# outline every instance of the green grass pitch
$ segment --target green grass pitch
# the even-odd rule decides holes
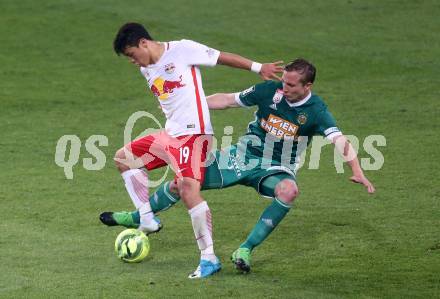
[[[440,298],[440,206],[439,170],[440,61],[440,2],[432,0],[381,1],[377,0],[285,1],[169,1],[1,0],[0,8],[0,298],[220,298]],[[123,145],[123,128],[128,117],[135,111],[144,110],[163,118],[155,100],[135,67],[112,52],[112,41],[119,26],[128,20],[144,23],[157,40],[193,39],[225,51],[235,52],[262,62],[304,57],[314,62],[318,70],[314,91],[325,99],[344,133],[357,136],[362,142],[368,134],[384,135],[388,145],[379,148],[386,160],[381,170],[365,172],[378,189],[371,197],[359,186],[348,182],[349,172],[337,174],[333,165],[331,146],[324,149],[319,170],[302,169],[298,176],[301,194],[291,212],[273,234],[254,252],[252,274],[236,275],[228,257],[245,237],[268,202],[258,197],[253,190],[241,187],[203,193],[213,212],[215,247],[225,266],[219,274],[203,281],[189,281],[185,276],[197,266],[198,256],[189,217],[182,204],[160,215],[165,227],[161,233],[151,237],[151,253],[147,260],[135,265],[120,263],[113,251],[113,242],[121,228],[107,228],[99,223],[98,216],[102,210],[129,210],[132,206],[112,161],[113,153]],[[260,81],[255,74],[221,67],[203,69],[205,93],[240,91]],[[67,134],[77,135],[82,143],[79,163],[73,169],[74,180],[68,180],[54,161],[55,147],[59,138]],[[221,138],[224,126],[233,125],[235,141],[253,117],[252,108],[212,112],[216,136]],[[82,165],[83,158],[90,158],[83,144],[90,135],[108,136],[108,146],[102,148],[108,160],[100,171],[86,171]],[[152,124],[145,120],[135,127],[139,132]],[[358,156],[369,157],[362,149]]]

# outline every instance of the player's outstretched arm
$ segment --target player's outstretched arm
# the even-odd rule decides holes
[[[227,93],[218,93],[208,96],[207,97],[207,101],[209,109],[216,110],[220,110],[229,108],[240,107],[240,105],[236,102],[234,93],[225,94]]]
[[[282,79],[276,74],[282,73],[284,69],[282,65],[283,61],[278,61],[271,63],[266,63],[262,64],[252,61],[237,54],[225,52],[221,52],[217,62],[217,64],[227,65],[228,66],[252,71],[258,73],[263,80],[272,80],[270,79],[278,80]]]
[[[352,182],[361,184],[365,186],[369,194],[375,193],[375,189],[373,185],[365,176],[360,166],[359,160],[358,160],[356,152],[350,143],[344,135],[340,135],[335,137],[332,141],[336,148],[342,155],[345,160],[351,168],[353,175],[349,178]]]

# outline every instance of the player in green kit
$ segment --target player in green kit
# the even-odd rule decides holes
[[[333,117],[320,97],[310,92],[316,75],[315,66],[303,59],[297,59],[285,66],[281,82],[268,81],[258,84],[240,93],[215,94],[207,98],[210,109],[257,106],[256,119],[249,124],[247,133],[241,137],[238,143],[225,149],[216,151],[214,161],[208,166],[202,190],[223,188],[239,184],[252,187],[260,194],[273,199],[270,205],[265,209],[248,237],[232,255],[231,260],[241,272],[250,272],[252,250],[264,241],[290,210],[291,205],[299,192],[296,182],[295,164],[297,160],[297,153],[301,146],[309,144],[313,136],[322,135],[329,139],[343,155],[353,172],[351,181],[365,185],[369,193],[374,193],[374,187],[364,175],[354,150],[351,145],[339,130]],[[174,182],[167,182],[156,191],[151,202],[152,209],[155,213],[165,210],[179,200]],[[134,228],[138,226],[138,211],[113,213],[108,211],[100,220],[107,225],[121,225]]]

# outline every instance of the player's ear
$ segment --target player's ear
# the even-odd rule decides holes
[[[313,85],[313,83],[309,82],[304,85],[307,91],[310,91]]]
[[[139,41],[138,47],[140,47],[147,48],[148,46],[148,40],[144,38],[141,38]]]

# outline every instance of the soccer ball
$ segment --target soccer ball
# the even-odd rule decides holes
[[[148,256],[150,248],[149,241],[148,237],[142,232],[136,229],[126,229],[120,233],[117,237],[115,241],[115,250],[117,255],[122,261],[130,263],[135,263],[140,262]]]

